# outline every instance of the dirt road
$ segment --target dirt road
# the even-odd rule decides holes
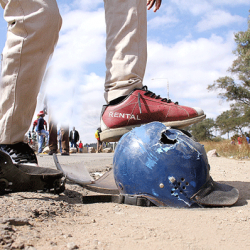
[[[237,203],[233,207],[221,208],[206,208],[184,209],[149,207],[140,207],[111,203],[82,204],[81,200],[83,196],[91,193],[77,185],[70,183],[66,184],[67,190],[61,196],[43,193],[19,193],[11,194],[0,197],[0,249],[35,249],[39,250],[90,249],[138,249],[192,249],[196,250],[201,249],[250,249],[250,160],[236,160],[219,157],[210,157],[209,161],[211,166],[211,174],[214,180],[229,184],[239,189],[240,197]],[[67,157],[59,156],[59,160],[65,164],[74,164],[84,161],[90,172],[103,171],[107,168],[112,166],[112,160],[113,154],[78,154]],[[55,167],[51,156],[38,156],[39,165]]]

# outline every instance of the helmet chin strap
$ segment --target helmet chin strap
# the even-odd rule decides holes
[[[83,204],[103,203],[114,203],[130,205],[138,206],[147,207],[157,206],[147,198],[139,195],[131,195],[125,194],[121,194],[119,195],[98,195],[84,196],[82,199]],[[203,206],[199,204],[194,202],[195,203],[189,204],[190,209],[191,208],[194,208],[203,207]],[[160,204],[163,206],[164,206],[164,204]]]
[[[145,197],[137,195],[119,194],[121,195],[100,195],[84,196],[82,199],[83,204],[100,203],[98,202],[107,203],[112,202],[114,203],[123,204],[141,206],[146,207],[157,206]]]

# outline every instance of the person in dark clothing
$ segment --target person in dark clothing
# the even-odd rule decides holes
[[[77,148],[76,144],[79,140],[80,136],[79,138],[79,134],[77,130],[76,131],[74,126],[73,128],[74,129],[70,131],[70,134],[69,139],[71,143],[71,147]]]

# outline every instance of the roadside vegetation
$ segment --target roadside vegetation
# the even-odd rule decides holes
[[[185,128],[187,130],[192,134],[195,139],[204,145],[207,152],[210,150],[215,149],[219,155],[227,157],[240,158],[250,158],[250,144],[247,144],[245,139],[250,137],[250,16],[249,14],[248,23],[248,29],[245,31],[240,31],[235,34],[236,49],[232,52],[236,57],[228,71],[228,75],[215,80],[214,83],[208,86],[208,91],[215,91],[219,92],[218,97],[223,101],[228,101],[230,104],[230,109],[221,113],[221,114],[214,119],[212,118],[208,118],[198,123]],[[242,137],[243,143],[240,147],[237,142],[238,137]],[[231,143],[234,138],[235,146]],[[216,138],[214,134],[221,135]],[[228,139],[222,139],[220,136]]]
[[[249,159],[250,161],[250,145],[246,143],[243,143],[242,146],[240,146],[236,143],[235,145],[231,144],[231,140],[223,140],[219,141],[203,141],[199,142],[203,145],[204,145],[206,152],[207,152],[211,150],[216,149],[216,151],[219,155],[219,156],[236,159]]]

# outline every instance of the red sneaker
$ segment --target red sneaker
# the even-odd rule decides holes
[[[174,103],[170,100],[166,98],[162,98],[147,90],[147,86],[145,86],[141,89],[136,89],[132,92],[121,102],[115,105],[104,105],[103,108],[101,118],[101,127],[102,131],[100,135],[101,141],[112,142],[118,141],[122,135],[128,132],[133,128],[148,123],[155,121],[161,122],[165,125],[175,128],[183,128],[203,120],[206,116],[201,108],[192,108],[178,105],[178,103]]]

